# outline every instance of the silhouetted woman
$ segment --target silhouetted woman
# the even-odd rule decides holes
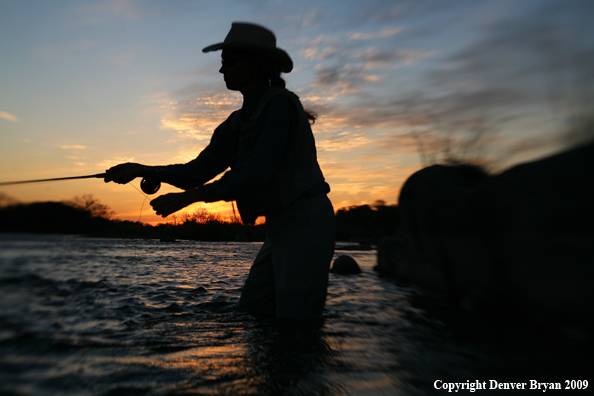
[[[260,26],[247,23],[234,23],[224,42],[205,47],[202,52],[222,50],[222,66],[219,71],[223,76],[228,89],[241,92],[243,96],[243,108],[234,112],[215,130],[208,146],[193,160],[186,164],[163,166],[149,166],[130,163],[118,165],[108,170],[106,180],[124,184],[138,177],[152,177],[185,190],[184,192],[167,194],[154,199],[151,203],[157,214],[164,217],[196,202],[236,201],[243,223],[253,224],[258,216],[265,216],[268,230],[267,237],[251,268],[237,308],[255,315],[300,319],[321,318],[325,302],[329,269],[334,250],[335,229],[333,208],[327,196],[330,189],[324,178],[317,161],[315,143],[309,121],[315,118],[304,110],[297,96],[286,89],[280,73],[289,73],[293,67],[292,60],[284,50],[276,47],[276,38],[272,32]],[[205,184],[228,168],[232,168],[218,180]]]

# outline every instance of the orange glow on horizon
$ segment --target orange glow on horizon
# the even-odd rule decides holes
[[[165,218],[156,215],[149,202],[145,202],[141,210],[140,205],[136,211],[132,209],[122,213],[116,213],[115,218],[122,220],[145,223],[151,225],[183,223],[186,217],[194,215],[198,211],[205,210],[212,215],[220,217],[221,221],[232,222],[233,216],[232,202],[222,202],[206,203],[202,202],[191,205]],[[238,213],[236,208],[236,213]]]

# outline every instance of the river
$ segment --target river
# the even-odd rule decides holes
[[[461,334],[414,303],[419,292],[378,277],[374,271],[376,251],[336,251],[336,256],[347,253],[361,265],[362,275],[331,275],[324,324],[316,329],[301,329],[272,321],[259,320],[233,310],[249,268],[261,244],[184,241],[164,243],[154,240],[138,240],[87,238],[70,235],[0,235],[0,394],[5,395],[296,395],[418,395],[447,394],[442,385],[447,383],[508,382],[536,380],[550,382],[584,378],[565,378],[567,372],[559,373],[560,358],[530,336],[514,341],[497,342],[480,336],[480,329],[470,334]],[[489,389],[488,395],[501,392]],[[500,393],[514,394],[510,389]]]

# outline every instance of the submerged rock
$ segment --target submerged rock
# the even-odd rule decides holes
[[[245,232],[241,231],[235,235],[235,242],[251,242],[250,238],[249,238]]]
[[[172,243],[177,242],[176,237],[171,235],[165,235],[160,238],[160,242],[168,243]]]
[[[347,275],[358,274],[362,272],[357,262],[351,257],[346,255],[342,255],[337,257],[333,263],[331,270],[332,273]]]

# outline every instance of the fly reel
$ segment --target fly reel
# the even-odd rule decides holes
[[[140,186],[141,190],[146,194],[150,195],[154,194],[159,191],[160,187],[161,187],[161,183],[159,180],[148,177],[149,178],[146,177],[141,180]]]

